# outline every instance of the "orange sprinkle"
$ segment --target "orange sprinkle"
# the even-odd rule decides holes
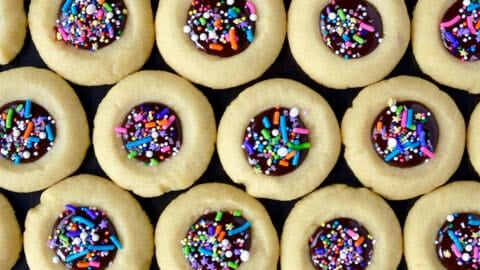
[[[289,162],[284,160],[280,160],[279,163],[280,166],[287,167],[289,166]]]
[[[361,236],[355,241],[354,245],[357,247],[363,244],[364,240],[364,238],[365,237]]]
[[[480,29],[480,20],[476,23],[475,27],[477,30]]]
[[[238,50],[238,44],[236,39],[236,35],[235,28],[231,27],[229,31],[229,35],[230,39],[231,47],[233,50]]]
[[[147,122],[149,123],[145,123],[145,127],[148,128],[152,128],[156,127],[156,123],[154,122]]]
[[[2,113],[2,119],[6,119],[7,117],[7,113]]]
[[[376,126],[377,132],[381,132],[383,126],[383,122],[379,121],[377,123],[377,128]]]
[[[215,20],[214,25],[216,28],[220,28],[221,26],[221,21],[222,20],[219,19]]]
[[[221,231],[221,232],[217,239],[219,242],[223,240],[226,234],[225,231]]]
[[[25,140],[29,138],[31,133],[32,133],[34,126],[33,122],[29,122],[27,126],[27,128],[25,132],[23,137],[24,137]]]
[[[223,45],[214,43],[210,43],[212,44],[209,44],[209,49],[218,51],[222,51],[223,49]]]
[[[275,111],[273,119],[273,123],[274,125],[278,125],[279,123],[280,113],[279,111]]]
[[[218,235],[219,235],[222,230],[222,226],[221,225],[217,225],[215,230],[215,234]]]
[[[104,4],[105,0],[98,0],[97,2],[102,5]]]
[[[157,121],[158,125],[160,126],[164,126],[168,124],[168,120],[166,119],[164,119],[160,121]]]
[[[89,266],[89,262],[77,262],[76,266],[78,267],[76,268],[88,268]]]
[[[296,154],[296,150],[294,150],[292,151],[285,156],[285,159],[288,160],[292,159],[295,155]]]

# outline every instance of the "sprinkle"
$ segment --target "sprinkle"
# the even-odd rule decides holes
[[[54,144],[55,138],[55,121],[44,108],[34,103],[30,100],[19,100],[7,104],[0,108],[0,156],[11,161],[15,164],[27,163],[36,161],[49,152]]]
[[[197,48],[209,54],[221,57],[229,57],[237,54],[243,51],[254,41],[255,23],[257,16],[255,5],[249,0],[224,1],[216,0],[210,0],[208,1],[193,1],[187,15],[187,19],[186,24],[183,28],[183,32],[186,33]]]
[[[127,154],[127,158],[136,160],[150,166],[155,166],[164,161],[169,160],[171,156],[175,156],[180,151],[182,138],[181,129],[181,124],[174,111],[162,104],[154,103],[145,103],[132,108],[121,125],[116,126],[114,129],[118,137],[122,139]]]
[[[308,141],[309,129],[303,126],[300,118],[299,109],[295,107],[289,109],[285,108],[275,107],[263,112],[251,120],[249,125],[246,130],[242,147],[247,155],[249,163],[257,173],[263,173],[267,175],[282,175],[295,169],[303,159],[311,145]]]
[[[115,256],[117,250],[121,249],[121,245],[117,238],[115,230],[113,226],[107,218],[106,213],[101,211],[94,207],[78,207],[71,205],[66,205],[65,210],[60,214],[49,238],[48,243],[49,248],[53,249],[56,255],[54,260],[64,263],[67,269],[77,268],[84,269],[99,268],[103,269],[111,264]]]
[[[360,58],[372,52],[381,43],[383,32],[382,22],[378,13],[375,8],[365,1],[361,1],[357,4],[347,0],[332,0],[322,11],[320,17],[320,30],[323,42],[336,54],[345,59]]]
[[[186,237],[181,240],[183,254],[194,270],[207,269],[227,269],[226,266],[230,269],[237,269],[233,267],[239,267],[242,262],[248,261],[251,237],[250,230],[250,222],[241,216],[241,210],[239,210],[224,212],[220,211],[216,212],[207,212],[202,216],[192,225],[187,233]],[[234,231],[241,227],[243,231]],[[234,234],[230,234],[233,230]]]
[[[55,27],[58,39],[73,47],[93,51],[100,49],[116,41],[122,35],[128,13],[122,0],[66,0],[61,9]]]

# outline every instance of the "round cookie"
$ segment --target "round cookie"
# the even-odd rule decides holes
[[[480,172],[480,155],[479,157],[480,149],[480,143],[478,135],[480,131],[479,127],[480,119],[480,106],[477,105],[471,115],[468,127],[467,134],[467,150],[472,164],[477,173]]]
[[[345,185],[332,185],[314,192],[297,202],[287,218],[284,226],[281,241],[281,269],[322,269],[320,263],[336,263],[337,268],[327,268],[331,269],[396,269],[402,256],[402,238],[400,225],[393,211],[381,197],[365,188],[352,188]],[[320,235],[326,237],[337,236],[343,240],[345,244],[337,251],[341,255],[334,255],[335,248],[330,245]],[[343,226],[345,233],[342,232],[342,228],[336,228],[331,221],[336,221]],[[370,261],[365,258],[369,250],[373,252]],[[324,240],[323,244],[314,244],[317,238]],[[344,264],[340,263],[342,254],[346,257]],[[324,229],[329,229],[323,234],[316,234]],[[323,260],[324,256],[330,256],[328,261]],[[347,219],[354,221],[349,223],[344,221]],[[363,254],[359,252],[358,248],[362,249]],[[314,268],[314,260],[318,264]],[[332,228],[327,226],[332,223]],[[316,247],[311,251],[311,246]],[[349,258],[355,258],[355,262]]]
[[[22,246],[22,240],[20,228],[14,212],[14,210],[8,201],[4,196],[0,194],[0,251],[2,255],[0,259],[0,269],[10,269],[14,266],[20,255],[21,250]]]
[[[90,143],[88,126],[85,113],[79,100],[74,91],[62,78],[50,71],[28,67],[8,70],[0,74],[0,187],[17,192],[29,192],[41,190],[59,181],[74,172],[81,164]]]
[[[27,22],[23,1],[7,0],[0,3],[0,64],[4,65],[8,63],[19,53],[23,46],[26,34]]]
[[[224,57],[208,54],[204,51],[197,48],[189,35],[185,33],[189,9],[192,3],[197,3],[190,0],[166,0],[160,1],[156,17],[156,35],[158,48],[166,62],[170,66],[178,73],[192,82],[216,89],[224,89],[246,83],[262,75],[274,61],[279,54],[286,34],[286,15],[282,1],[272,0],[249,0],[223,1],[221,5],[227,4],[226,8],[230,8],[231,2],[234,4],[246,2],[248,7],[238,6],[239,10],[247,10],[248,13],[255,14],[254,20],[255,28],[252,32],[251,42],[242,52],[230,57]],[[237,16],[234,11],[232,17],[223,20],[234,20]],[[201,3],[219,2],[208,0],[202,0]],[[215,17],[207,12],[206,18]],[[231,40],[229,32],[225,39]],[[230,25],[226,24],[223,28],[227,29]],[[217,37],[220,33],[210,35]],[[225,45],[230,47],[230,41]]]
[[[332,169],[336,162],[340,151],[340,138],[338,125],[335,115],[326,101],[317,93],[305,86],[292,80],[282,79],[272,79],[255,84],[243,91],[229,106],[222,117],[219,126],[217,145],[218,153],[223,167],[234,182],[244,184],[248,193],[253,196],[281,200],[291,200],[299,197],[318,187]],[[282,130],[281,118],[285,119],[285,134]],[[257,123],[258,129],[253,131],[252,123]],[[252,118],[257,118],[263,115],[258,121],[252,122]],[[246,133],[247,128],[252,130]],[[299,162],[294,162],[297,157]]]
[[[421,197],[410,210],[407,217],[404,228],[405,256],[408,267],[408,269],[415,270],[417,269],[428,270],[448,269],[442,263],[439,257],[440,251],[437,250],[436,241],[439,240],[440,230],[447,222],[451,222],[455,214],[462,214],[480,215],[480,209],[477,203],[480,192],[480,187],[479,183],[470,181],[458,181],[439,188],[432,192]],[[461,253],[466,253],[471,258],[475,257],[473,250],[466,249]],[[470,233],[465,233],[465,238],[459,239],[461,244],[470,238]],[[464,264],[464,268],[457,266],[449,269],[472,269],[467,267],[472,264]],[[458,256],[450,250],[451,258],[457,258]],[[478,234],[478,225],[471,229]],[[455,236],[458,229],[450,227]],[[450,233],[445,233],[445,236],[450,238]],[[444,250],[440,254],[446,254]],[[466,224],[469,228],[470,230],[470,224]]]
[[[446,182],[459,166],[463,154],[465,137],[465,124],[462,116],[453,100],[449,96],[427,81],[414,77],[400,76],[374,84],[364,89],[354,100],[351,108],[346,111],[341,126],[343,142],[345,146],[345,158],[348,164],[360,181],[366,186],[390,199],[399,200],[410,198],[423,194]],[[395,107],[403,110],[399,115],[398,111],[390,114],[399,117],[393,126],[385,122],[384,126],[377,127],[377,116],[384,110],[391,110]],[[393,138],[393,148],[389,143],[388,148],[373,146],[373,138]],[[410,159],[415,162],[418,157],[425,158],[422,162],[415,164],[408,163],[404,166],[391,163],[396,159]],[[412,108],[414,128],[409,123],[403,123],[405,108]],[[424,126],[426,144],[422,143],[420,128],[418,134],[414,129],[419,123]],[[412,103],[425,106],[428,112],[418,110],[407,103]],[[390,103],[392,99],[397,101],[399,106]],[[384,151],[380,157],[377,153],[379,150]],[[402,139],[401,143],[396,143],[397,139]],[[425,115],[427,123],[422,122]],[[417,120],[417,113],[421,115]]]
[[[157,263],[161,269],[201,269],[201,265],[215,264],[211,259],[212,253],[212,248],[217,248],[219,263],[226,263],[232,270],[237,268],[245,270],[258,269],[274,270],[277,266],[279,248],[277,235],[266,210],[259,202],[242,191],[227,184],[211,183],[197,186],[178,197],[168,205],[161,215],[156,227],[155,238]],[[204,231],[212,237],[198,239],[195,235],[203,234]],[[203,240],[205,243],[205,249],[201,248],[196,249],[194,244],[202,245]],[[224,268],[217,264],[217,269]]]
[[[110,0],[105,1],[93,0],[87,0],[88,8],[83,7],[78,0],[31,0],[28,17],[30,29],[33,41],[44,62],[52,69],[68,80],[77,84],[90,86],[115,83],[127,75],[141,68],[148,58],[153,47],[154,41],[154,33],[153,18],[150,1],[146,0]],[[119,10],[118,15],[112,3],[123,1],[125,9]],[[85,34],[72,35],[68,33],[77,24],[81,25],[78,31]],[[103,33],[105,41],[100,43],[101,38],[98,32]],[[117,27],[112,21],[112,17],[121,24]],[[75,20],[75,24],[71,21],[63,21],[71,17]],[[92,15],[99,19],[94,23]],[[91,29],[85,26],[90,25]]]
[[[480,61],[476,61],[467,53],[464,55],[469,59],[460,58],[455,55],[457,50],[458,46],[452,46],[448,40],[451,39],[461,42],[461,39],[457,36],[457,32],[452,32],[454,28],[462,24],[462,28],[467,31],[467,35],[461,38],[476,40],[477,33],[473,34],[470,33],[472,26],[475,30],[477,25],[478,16],[471,17],[472,13],[469,11],[464,14],[458,14],[458,21],[456,15],[449,11],[454,4],[461,8],[463,3],[467,4],[463,10],[467,10],[469,5],[474,5],[476,1],[448,0],[419,0],[413,13],[412,26],[412,46],[415,58],[422,71],[437,81],[446,85],[473,93],[480,93],[480,88],[477,82],[477,75],[480,70]],[[475,18],[475,22],[466,18]],[[478,45],[478,41],[476,42],[474,53]],[[466,44],[458,43],[459,47]],[[467,52],[469,48],[465,48]]]
[[[372,13],[376,10],[381,22],[375,22],[383,27],[382,35],[377,38],[379,43],[377,47],[368,54],[353,58],[353,54],[347,59],[336,54],[324,41],[321,26],[321,15],[326,7],[331,5],[331,0],[293,0],[290,6],[288,14],[288,40],[293,56],[304,72],[317,82],[331,88],[342,89],[365,86],[380,80],[390,73],[402,57],[408,45],[410,36],[410,27],[408,14],[404,1],[397,0],[391,1],[372,0],[360,2],[364,5],[374,7],[366,9]],[[339,12],[342,16],[336,14],[329,8],[329,12],[325,11],[325,16],[336,21],[340,18],[357,31],[355,35],[341,35],[344,40],[349,39],[347,43],[366,46],[371,42],[375,42],[375,38],[366,39],[367,34],[371,31],[381,32],[375,28],[373,24],[357,23],[357,15],[353,15],[355,23],[351,23],[349,12],[343,13],[343,9]],[[349,5],[356,6],[346,1],[336,1]],[[349,45],[344,49],[347,51],[351,50],[353,45]],[[363,12],[358,11],[361,17]],[[352,11],[357,12],[355,7]],[[344,30],[339,29],[342,34]],[[363,34],[358,36],[358,32]]]
[[[63,261],[78,267],[86,262],[97,269],[149,269],[153,253],[153,229],[147,216],[137,201],[127,192],[121,189],[108,180],[91,175],[79,175],[68,179],[47,189],[40,198],[40,204],[28,212],[25,223],[24,243],[26,259],[30,269],[66,269]],[[113,260],[111,265],[107,268],[108,264],[103,261],[107,259]],[[90,251],[90,255],[85,255],[85,250]],[[100,267],[96,264],[102,262]],[[54,250],[59,249],[58,254]],[[86,257],[90,257],[89,261]]]
[[[204,95],[186,80],[170,73],[158,71],[142,71],[129,76],[112,88],[99,106],[94,122],[93,142],[96,156],[102,169],[119,185],[141,196],[148,197],[158,196],[168,191],[183,189],[192,185],[202,174],[206,169],[213,154],[216,136],[216,126],[212,108]],[[133,112],[132,108],[142,105],[151,105],[155,103],[162,106],[156,108],[152,107],[143,112],[137,108],[137,112]],[[161,124],[175,116],[171,126],[166,128]],[[170,127],[178,126],[175,135],[170,134]],[[172,149],[165,152],[173,152],[168,156],[161,155],[165,148]],[[134,121],[123,124],[128,114]],[[170,110],[170,114],[160,115],[166,107]],[[135,126],[127,130],[126,126]],[[173,140],[168,142],[169,135]],[[157,113],[152,117],[154,109]],[[137,137],[126,136],[131,134]],[[145,160],[136,160],[141,157]],[[133,114],[138,114],[138,119]]]

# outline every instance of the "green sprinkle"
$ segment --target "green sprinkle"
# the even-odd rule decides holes
[[[242,214],[241,210],[236,210],[233,212],[233,216],[240,217],[238,216],[242,216]]]
[[[207,20],[204,18],[202,17],[199,19],[202,26],[205,26],[207,24]]]
[[[222,220],[223,216],[223,212],[219,211],[218,211],[216,215],[215,220],[216,221],[218,222]]]
[[[268,140],[272,139],[271,138],[270,134],[267,129],[262,129],[261,132],[264,138]]]
[[[308,142],[307,142],[297,145],[289,142],[288,144],[287,144],[289,148],[296,150],[303,150],[307,149],[311,147],[311,144]]]
[[[131,151],[130,153],[129,151],[128,157],[129,159],[133,159],[134,158],[138,155],[137,151]]]
[[[354,33],[353,38],[354,40],[360,44],[364,44],[365,42],[365,40],[359,36],[355,34]]]
[[[23,104],[19,104],[16,108],[16,112],[21,112],[21,111],[23,108]]]
[[[68,243],[69,241],[68,237],[65,235],[63,234],[58,237],[63,241],[63,242]]]
[[[9,108],[7,116],[6,125],[6,127],[7,129],[12,128],[14,112],[15,111],[11,108]]]
[[[186,255],[190,254],[190,247],[189,246],[185,246],[183,251],[185,255]]]
[[[233,269],[237,269],[238,268],[238,264],[235,263],[231,261],[229,261],[227,265],[229,265],[227,266]]]
[[[103,6],[107,11],[111,12],[113,10],[111,6],[106,2],[103,4]]]
[[[337,12],[338,15],[343,22],[344,20],[345,22],[346,18],[345,14],[342,9],[338,9]]]
[[[156,159],[150,159],[150,164],[151,166],[155,166],[159,164],[159,161]]]

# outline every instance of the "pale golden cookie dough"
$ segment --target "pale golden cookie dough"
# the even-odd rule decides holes
[[[421,197],[409,211],[404,227],[405,255],[406,260],[409,270],[438,270],[445,269],[438,258],[435,243],[439,230],[446,220],[447,216],[456,212],[461,213],[465,213],[480,214],[480,206],[477,201],[480,195],[480,184],[472,181],[458,181],[445,186]]]
[[[29,99],[41,106],[54,118],[56,126],[56,135],[54,143],[50,151],[37,161],[15,165],[11,160],[0,158],[0,187],[17,192],[30,192],[44,189],[70,175],[81,165],[90,144],[89,130],[85,113],[79,99],[72,88],[60,77],[51,71],[29,67],[25,67],[10,70],[0,73],[0,107],[13,101]]]
[[[77,206],[94,206],[106,212],[110,221],[114,224],[119,240],[124,248],[117,251],[112,265],[107,269],[112,270],[137,269],[149,269],[153,253],[153,228],[147,216],[137,201],[127,192],[118,187],[106,179],[91,175],[81,175],[72,177],[44,191],[40,199],[40,204],[28,212],[25,223],[24,242],[25,255],[30,269],[35,270],[39,269],[62,270],[67,268],[61,263],[56,264],[51,261],[56,256],[54,251],[47,246],[47,241],[52,232],[52,228],[60,213],[65,209],[65,205],[70,204]]]
[[[227,108],[220,122],[219,127],[217,144],[218,152],[222,165],[226,172],[234,182],[246,185],[246,190],[251,196],[281,200],[291,200],[304,195],[319,186],[333,168],[338,158],[340,151],[340,132],[335,115],[327,102],[320,95],[309,88],[295,81],[284,79],[272,79],[255,84],[243,91]],[[261,173],[256,173],[249,163],[242,146],[246,129],[251,119],[264,111],[277,106],[290,108],[297,107],[301,112],[306,111],[306,115],[301,113],[300,117],[306,128],[311,131],[307,138],[311,145],[303,162],[292,172],[279,176],[271,176]]]
[[[373,255],[368,270],[396,270],[402,256],[402,237],[400,225],[392,209],[381,197],[365,188],[354,188],[339,184],[323,188],[305,197],[296,204],[285,221],[281,241],[281,263],[282,269],[315,270],[310,257],[309,244],[309,239],[315,232],[321,224],[337,218],[350,218],[362,224],[369,233],[376,241],[373,248]]]
[[[203,94],[185,79],[170,73],[159,71],[142,71],[127,77],[112,88],[100,104],[94,122],[93,142],[96,155],[100,165],[110,178],[119,185],[143,197],[155,197],[171,190],[185,189],[193,184],[206,170],[214,151],[216,135],[216,126],[212,108]],[[114,130],[116,126],[121,125],[125,118],[132,108],[138,105],[151,102],[159,103],[167,106],[175,111],[181,124],[182,136],[182,144],[178,153],[155,166],[148,166],[135,159],[128,159],[126,150],[122,148],[123,143]]]
[[[304,72],[317,82],[331,88],[342,89],[365,86],[382,79],[390,73],[400,60],[408,45],[410,37],[410,22],[404,1],[400,0],[368,0],[367,2],[375,7],[381,18],[383,25],[383,34],[382,41],[374,51],[360,58],[347,60],[337,55],[324,43],[320,30],[320,13],[331,0],[293,0],[290,6],[288,14],[288,40],[293,56]]]
[[[367,187],[371,188],[385,197],[394,200],[401,200],[411,198],[428,192],[446,182],[459,166],[463,154],[465,142],[465,125],[464,120],[454,101],[444,92],[431,83],[422,79],[408,76],[401,76],[380,82],[363,89],[353,102],[352,107],[347,110],[341,123],[342,139],[345,146],[345,159],[357,178]],[[408,168],[398,168],[387,163],[377,155],[371,141],[371,134],[374,121],[380,112],[386,108],[389,99],[394,99],[398,101],[413,101],[421,103],[429,109],[436,121],[438,128],[438,143],[434,150],[435,156],[426,163]]]
[[[445,13],[456,0],[419,0],[414,10],[412,22],[412,46],[415,58],[422,71],[440,83],[472,93],[480,93],[480,86],[478,83],[478,74],[480,71],[480,61],[468,62],[462,62],[448,51],[444,46],[441,39],[440,24]]]
[[[23,46],[26,34],[27,26],[27,21],[23,1],[13,0],[4,0],[0,2],[0,65],[4,65],[8,63],[19,53]]]
[[[151,4],[149,0],[123,0],[128,11],[128,15],[123,33],[119,39],[111,44],[94,52],[74,47],[56,39],[55,25],[60,8],[64,4],[65,0],[31,0],[28,17],[32,39],[43,61],[53,70],[68,80],[81,85],[91,86],[115,83],[127,75],[141,68],[147,60],[152,50],[154,42],[154,30]]]
[[[186,235],[190,227],[197,219],[203,215],[206,209],[213,211],[228,211],[241,210],[242,216],[251,223],[251,230],[250,257],[248,261],[241,264],[238,269],[247,270],[276,270],[279,252],[279,245],[277,235],[269,216],[262,204],[239,189],[226,184],[214,183],[210,183],[197,186],[173,200],[162,213],[156,226],[155,237],[157,263],[161,269],[190,269],[190,263],[185,257],[182,246],[180,242]]]
[[[286,33],[286,16],[283,2],[276,0],[252,0],[257,9],[258,17],[256,24],[254,41],[241,53],[227,58],[210,55],[196,48],[188,35],[183,32],[184,25],[186,24],[188,11],[192,2],[191,0],[162,0],[159,4],[155,22],[156,30],[157,46],[165,61],[170,66],[178,73],[192,82],[216,89],[224,89],[246,83],[262,75],[275,60],[281,50]]]
[[[480,171],[480,135],[479,137],[480,131],[480,106],[477,105],[471,115],[468,127],[467,134],[467,149],[472,165],[478,174]]]
[[[10,269],[14,266],[20,255],[22,247],[22,240],[20,228],[17,220],[15,214],[14,210],[7,199],[0,193],[0,254],[3,254],[0,258],[0,269]]]

